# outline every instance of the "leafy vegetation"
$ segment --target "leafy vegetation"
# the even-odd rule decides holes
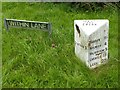
[[[94,12],[105,9],[109,9],[109,10],[117,8],[116,7],[120,8],[120,7],[119,3],[115,2],[72,2],[74,3],[70,3],[70,6],[76,10],[79,10],[90,11]]]
[[[4,2],[2,5],[2,9],[3,15],[2,19],[7,18],[11,18],[24,20],[52,22],[52,35],[49,39],[48,33],[43,31],[18,28],[10,28],[9,32],[6,31],[3,24],[2,37],[2,74],[3,80],[2,84],[3,88],[10,87],[21,87],[26,88],[24,87],[35,88],[114,88],[118,87],[118,61],[119,63],[118,56],[118,17],[117,7],[111,10],[111,7],[107,7],[107,9],[99,10],[95,12],[80,10],[76,11],[70,5],[71,3],[29,3],[23,2],[25,3],[15,3],[11,2],[11,3]],[[74,27],[73,29],[74,20],[78,19],[109,19],[110,23],[109,46],[109,51],[110,55],[109,62],[105,65],[103,65],[93,70],[88,69],[75,55],[74,50]]]

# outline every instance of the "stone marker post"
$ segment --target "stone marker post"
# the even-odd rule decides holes
[[[89,68],[93,68],[97,67],[102,64],[105,64],[108,60],[108,44],[109,28],[109,20],[74,20],[74,34],[75,48],[75,52],[76,56],[86,64]]]

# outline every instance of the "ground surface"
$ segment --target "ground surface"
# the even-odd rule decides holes
[[[82,88],[105,87],[118,87],[118,42],[118,25],[117,14],[118,14],[116,9],[109,8],[105,8],[105,9],[101,11],[93,12],[85,11],[87,12],[80,11],[76,11],[73,9],[69,7],[69,3],[64,3],[58,4],[54,3],[3,3],[2,6],[3,17],[1,18],[11,18],[25,20],[44,21],[51,22],[53,27],[52,28],[52,36],[50,40],[47,32],[45,32],[33,30],[17,28],[18,29],[11,28],[9,32],[6,32],[4,25],[3,24],[2,39],[2,73],[3,81],[2,83],[3,87],[30,87],[39,88],[43,87],[47,88],[62,87],[70,88],[71,87]],[[93,70],[89,70],[75,55],[74,50],[74,31],[73,26],[74,20],[78,20],[76,19],[109,19],[110,23],[109,51],[110,55],[109,63]]]

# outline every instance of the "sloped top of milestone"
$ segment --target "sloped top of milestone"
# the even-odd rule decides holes
[[[100,19],[102,20],[74,20],[74,23],[78,25],[76,26],[80,27],[78,28],[83,30],[81,31],[83,31],[88,35],[90,35],[97,30],[102,26],[105,24],[109,25],[107,24],[109,24],[109,20],[105,19]]]

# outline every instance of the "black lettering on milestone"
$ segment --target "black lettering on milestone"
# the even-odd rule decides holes
[[[91,42],[89,40],[88,45],[89,48],[91,46]]]
[[[106,45],[107,45],[106,41],[105,44]]]
[[[79,35],[80,38],[81,34],[80,36],[80,30],[77,24],[75,25],[76,27],[76,29]]]

